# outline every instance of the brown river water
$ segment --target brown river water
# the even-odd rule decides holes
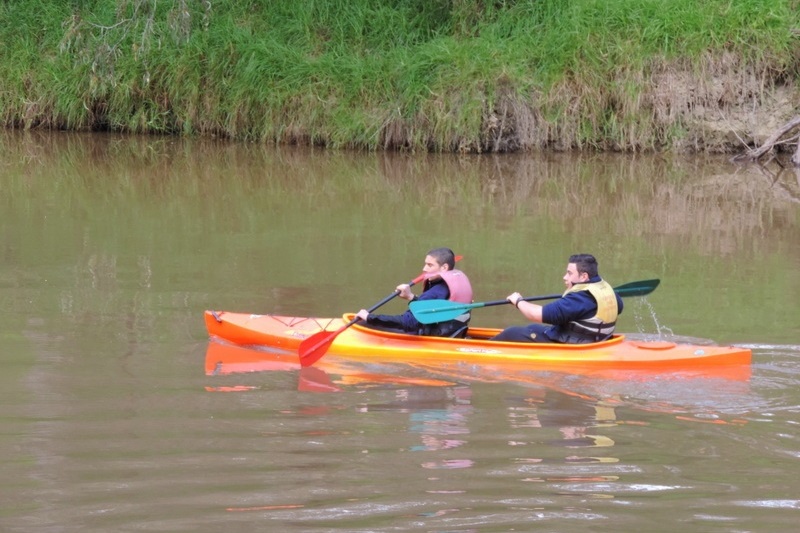
[[[352,531],[489,532],[498,531],[796,531],[800,511],[800,179],[794,172],[735,166],[724,158],[651,155],[544,154],[473,156],[336,152],[154,137],[0,131],[0,335],[2,422],[0,437],[0,532],[169,531]],[[300,371],[290,362],[259,360],[260,353],[210,342],[203,323],[204,309],[330,317],[371,306],[419,273],[427,249],[452,246],[473,283],[476,301],[497,300],[516,290],[528,295],[558,293],[569,254],[593,252],[611,285],[658,277],[661,286],[647,298],[628,298],[617,329],[631,336],[746,346],[753,350],[753,365],[704,373],[609,373],[597,375],[530,369],[511,371],[468,364],[446,368],[393,361],[346,363],[330,359],[333,370]],[[523,323],[510,305],[474,310],[473,324],[490,327]],[[214,362],[227,356],[250,362],[221,372]],[[403,302],[394,300],[383,311],[401,312]]]

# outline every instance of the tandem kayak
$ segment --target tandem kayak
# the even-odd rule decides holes
[[[340,333],[329,347],[327,354],[349,359],[388,362],[454,362],[470,364],[512,364],[532,368],[598,368],[668,370],[685,369],[713,365],[749,365],[752,357],[750,349],[732,346],[699,345],[661,340],[631,340],[622,335],[617,335],[606,341],[587,344],[552,344],[501,342],[487,340],[501,331],[493,328],[469,328],[467,338],[444,338],[408,335],[380,331],[355,324]],[[341,318],[294,317],[268,314],[264,315],[219,311],[205,311],[205,322],[209,335],[237,345],[266,347],[296,353],[302,341],[322,331],[334,331],[348,324],[353,318],[354,314],[346,314]]]

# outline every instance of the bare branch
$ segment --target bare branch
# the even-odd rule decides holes
[[[778,144],[789,142],[788,140],[781,141],[782,137],[787,134],[800,125],[800,116],[796,116],[775,132],[758,148],[736,157],[735,160],[748,159],[752,161],[756,161],[769,152]],[[795,166],[800,166],[794,159],[799,158],[797,150],[794,157],[793,155],[792,161]]]

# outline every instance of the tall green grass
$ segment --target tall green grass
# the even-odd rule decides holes
[[[516,1],[436,0],[140,0],[94,1],[20,0],[0,4],[0,120],[8,126],[210,135],[268,143],[299,143],[351,148],[484,152],[546,147],[633,150],[670,147],[691,138],[697,146],[703,129],[693,123],[693,110],[717,105],[722,113],[744,102],[757,102],[778,84],[792,84],[798,75],[798,0],[520,0]]]

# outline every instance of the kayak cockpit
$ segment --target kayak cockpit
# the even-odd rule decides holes
[[[573,349],[584,350],[601,347],[617,345],[625,340],[624,335],[618,334],[607,340],[594,343],[573,344],[553,343],[529,343],[502,341],[489,341],[503,330],[496,328],[468,327],[466,337],[455,338],[423,336],[385,331],[369,327],[356,322],[353,327],[357,330],[377,339],[383,338],[389,340],[401,340],[411,343],[429,343],[433,342],[452,343],[467,346],[472,345],[517,346],[515,347],[528,346],[542,349],[555,348],[561,350],[568,350]],[[354,318],[354,314],[348,313],[343,316],[343,320],[348,323]]]

